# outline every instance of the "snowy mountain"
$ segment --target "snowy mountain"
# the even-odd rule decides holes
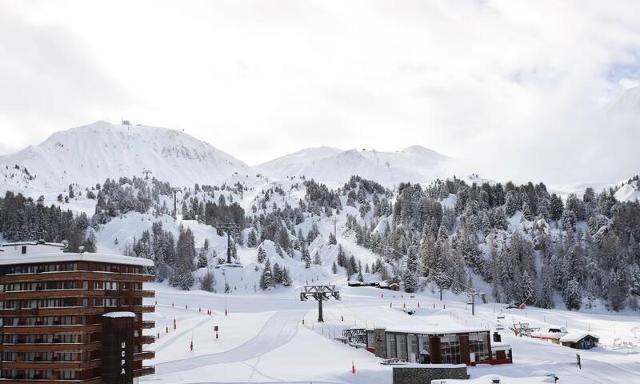
[[[635,176],[623,182],[622,182],[617,190],[614,195],[618,201],[640,201],[640,180],[639,176]]]
[[[219,184],[235,174],[253,174],[251,168],[241,161],[213,147],[209,144],[180,131],[155,127],[122,125],[99,121],[92,124],[54,133],[42,143],[36,146],[30,146],[16,153],[0,157],[0,178],[5,188],[17,191],[26,191],[30,194],[63,190],[71,183],[87,186],[104,182],[106,178],[117,178],[124,176],[142,175],[144,170],[150,170],[153,177],[180,186],[192,185],[196,183],[207,184]]]
[[[397,152],[381,152],[373,150],[343,150],[327,147],[311,148],[302,150],[256,166],[258,170],[271,178],[280,180],[290,177],[299,177],[303,176],[314,179],[332,186],[338,186],[347,181],[351,176],[356,175],[375,181],[387,186],[397,185],[401,182],[413,182],[424,183],[438,177],[444,177],[452,174],[454,166],[451,159],[432,150],[419,146],[413,146]]]

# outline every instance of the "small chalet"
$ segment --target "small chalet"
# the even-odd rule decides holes
[[[584,332],[582,333],[574,332],[576,333],[568,333],[560,338],[560,343],[561,345],[576,349],[590,349],[597,346],[597,344],[599,341],[599,337],[593,334]]]

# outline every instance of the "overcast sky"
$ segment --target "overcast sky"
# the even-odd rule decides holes
[[[640,171],[640,125],[633,122],[612,123],[609,104],[640,81],[640,1],[369,1],[115,1],[41,2],[0,0],[0,153],[8,153],[42,141],[52,132],[100,120],[116,122],[123,117],[137,123],[181,129],[253,165],[305,147],[328,145],[346,149],[358,147],[394,150],[417,144],[473,163],[484,177],[561,182],[615,181]],[[640,117],[640,96],[636,105]]]

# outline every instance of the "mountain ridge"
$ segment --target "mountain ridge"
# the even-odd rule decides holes
[[[451,169],[446,164],[451,158],[417,144],[395,152],[350,149],[346,150],[328,146],[305,148],[258,165],[252,166],[204,141],[178,130],[144,125],[114,124],[104,121],[97,121],[93,123],[55,132],[38,144],[29,146],[17,152],[0,156],[0,180],[4,181],[4,190],[27,191],[30,195],[65,190],[70,183],[88,186],[103,182],[107,178],[131,177],[150,170],[152,176],[177,186],[190,186],[196,184],[220,184],[260,174],[270,179],[279,180],[289,177],[311,178],[331,186],[338,186],[349,180],[350,176],[357,175],[391,186],[404,182],[426,183],[437,177],[449,176]]]
[[[107,178],[116,178],[121,176],[142,175],[143,171],[150,170],[153,176],[176,185],[193,185],[194,182],[218,184],[235,173],[252,174],[253,170],[243,162],[201,140],[182,132],[165,128],[133,125],[112,124],[104,121],[98,121],[93,123],[54,133],[38,145],[31,145],[16,153],[0,156],[0,175],[6,183],[19,190],[32,189],[44,191],[57,190],[71,183],[86,185],[102,182]]]

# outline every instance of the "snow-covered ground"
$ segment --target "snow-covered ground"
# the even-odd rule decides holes
[[[299,301],[299,288],[278,290],[268,294],[218,294],[199,291],[179,291],[161,284],[150,284],[156,291],[157,311],[148,318],[156,321],[156,329],[148,331],[161,336],[150,348],[156,351],[156,359],[146,362],[156,366],[156,374],[142,378],[141,383],[233,383],[237,382],[340,383],[391,383],[393,372],[371,353],[351,347],[333,339],[346,327],[389,326],[418,329],[488,328],[494,330],[497,323],[497,313],[504,311],[505,319],[500,321],[506,326],[521,321],[536,327],[565,326],[571,331],[590,330],[601,337],[601,346],[589,351],[579,351],[534,339],[514,336],[509,330],[502,331],[503,341],[512,345],[514,363],[509,365],[486,366],[469,368],[470,377],[478,383],[493,376],[520,378],[516,383],[537,383],[548,372],[556,374],[562,383],[637,383],[640,377],[640,320],[637,315],[623,314],[576,312],[532,308],[505,311],[499,304],[477,304],[475,317],[471,316],[470,309],[462,297],[446,294],[444,303],[429,293],[410,296],[399,292],[384,291],[374,288],[340,286],[342,300],[325,302],[325,324],[317,323],[317,303]],[[407,315],[402,308],[418,309],[418,302],[421,307],[414,316]],[[582,370],[576,366],[576,352],[581,354]],[[214,325],[219,326],[219,339],[215,338]],[[172,330],[174,318],[178,329]],[[194,350],[190,351],[191,339],[194,343]],[[357,372],[352,374],[352,362]],[[212,317],[206,313],[212,309]]]

